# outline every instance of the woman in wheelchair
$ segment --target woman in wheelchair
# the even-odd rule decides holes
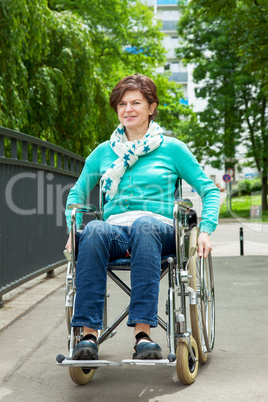
[[[73,359],[90,360],[98,359],[97,335],[102,328],[103,309],[106,290],[107,268],[110,260],[122,258],[131,253],[131,298],[127,325],[134,328],[135,342],[133,359],[162,359],[161,347],[150,338],[150,329],[157,326],[158,297],[161,267],[161,255],[174,254],[175,242],[173,222],[173,208],[174,192],[178,178],[183,179],[197,191],[202,200],[202,217],[198,242],[198,254],[206,258],[211,250],[210,233],[216,228],[218,216],[219,198],[219,190],[206,175],[186,145],[176,138],[165,136],[164,131],[155,121],[159,102],[155,83],[149,78],[140,74],[124,77],[113,89],[110,99],[110,104],[117,114],[120,123],[111,136],[110,140],[99,145],[88,157],[80,177],[70,192],[66,204],[85,203],[90,192],[100,179],[105,202],[103,220],[95,220],[88,223],[81,234],[76,235],[77,258],[76,285],[77,290],[74,316],[72,320],[72,327],[83,327],[83,338],[73,350]],[[70,210],[66,209],[67,225],[71,226]],[[71,252],[71,241],[70,236],[65,247]],[[78,228],[81,223],[78,216]]]

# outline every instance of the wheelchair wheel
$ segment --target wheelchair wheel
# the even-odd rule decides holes
[[[70,376],[74,383],[78,384],[79,385],[85,385],[89,383],[92,379],[95,373],[95,369],[90,369],[78,367],[69,367],[69,372]]]
[[[198,371],[198,367],[199,363],[198,360],[194,362],[190,354],[187,342],[185,338],[180,338],[177,346],[176,353],[177,362],[176,367],[177,374],[179,379],[183,384],[188,385],[192,384],[195,380]],[[195,340],[191,335],[191,343],[195,357],[198,359],[198,348]]]
[[[212,262],[211,255],[206,259],[199,259],[197,252],[195,254],[191,259],[189,263],[189,272],[192,277],[190,280],[190,287],[193,288],[197,295],[197,304],[193,305],[190,305],[190,311],[192,334],[196,341],[198,347],[200,363],[206,363],[208,356],[208,352],[211,352],[214,344],[215,330],[215,315],[214,292],[214,286]],[[197,241],[199,233],[199,229],[195,227],[191,230],[190,235],[189,250],[193,247],[197,247]]]

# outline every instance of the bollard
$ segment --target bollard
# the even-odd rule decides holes
[[[48,271],[46,277],[46,279],[50,279],[55,277],[54,270],[55,269]]]
[[[240,254],[241,256],[244,255],[244,242],[243,229],[244,228],[240,227]]]

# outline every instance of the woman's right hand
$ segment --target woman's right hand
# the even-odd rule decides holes
[[[65,247],[71,255],[72,250],[71,243],[71,233],[70,231],[69,236],[67,242],[65,246]],[[75,246],[75,237],[74,239],[74,248]]]

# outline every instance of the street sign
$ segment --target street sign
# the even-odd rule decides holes
[[[227,173],[223,175],[223,181],[227,183],[229,183],[231,180],[231,176]]]

